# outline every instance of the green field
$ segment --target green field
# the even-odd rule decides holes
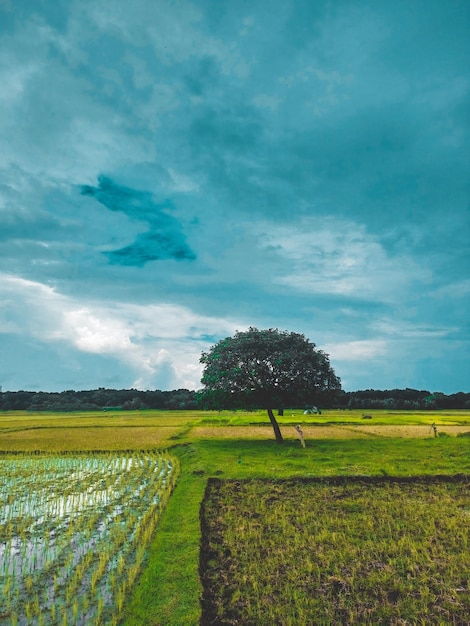
[[[201,616],[200,599],[202,592],[199,570],[201,535],[199,513],[209,478],[234,479],[267,479],[356,477],[360,476],[399,477],[470,474],[470,411],[410,412],[367,411],[373,419],[363,420],[361,411],[324,411],[322,415],[303,415],[302,411],[287,411],[279,420],[285,441],[282,445],[276,444],[266,414],[262,412],[209,412],[205,411],[179,412],[140,411],[134,412],[37,414],[12,412],[0,413],[0,452],[7,458],[13,458],[15,451],[63,452],[122,451],[158,449],[167,450],[180,461],[180,476],[150,545],[139,577],[125,603],[123,624],[175,626],[199,624]],[[302,424],[307,448],[301,448],[294,424]],[[437,427],[437,437],[430,426],[434,423]]]

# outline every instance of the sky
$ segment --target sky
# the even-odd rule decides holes
[[[326,353],[345,390],[411,388],[450,393],[469,390],[469,181],[470,2],[461,0],[115,0],[0,0],[0,381],[3,391],[115,388],[158,389],[201,388],[200,354],[221,339],[251,326],[300,332]]]

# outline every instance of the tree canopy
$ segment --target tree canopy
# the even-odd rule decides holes
[[[201,381],[204,386],[202,393],[203,402],[212,408],[266,408],[278,442],[282,442],[282,436],[273,412],[273,407],[298,406],[306,404],[321,404],[328,400],[341,389],[340,379],[336,376],[330,364],[328,355],[319,349],[302,334],[274,329],[261,330],[252,327],[247,331],[237,331],[233,337],[228,337],[218,342],[206,353],[202,354],[200,361],[205,365]]]

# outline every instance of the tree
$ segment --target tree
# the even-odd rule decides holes
[[[283,440],[280,429],[273,412],[273,407],[302,406],[306,403],[325,404],[341,389],[340,380],[335,374],[330,364],[328,355],[319,349],[302,334],[275,329],[259,330],[253,327],[244,332],[237,331],[233,337],[228,337],[218,342],[206,353],[202,354],[200,362],[205,365],[201,381],[204,387],[201,393],[202,403],[212,408],[266,408],[276,439],[280,444]]]

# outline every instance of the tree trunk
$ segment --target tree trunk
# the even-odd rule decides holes
[[[279,443],[283,443],[283,439],[278,422],[275,418],[272,408],[268,408],[267,410],[269,417],[271,423],[275,434],[276,441]]]

